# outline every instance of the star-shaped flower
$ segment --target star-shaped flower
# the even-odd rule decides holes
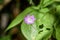
[[[24,18],[24,22],[27,24],[33,24],[36,19],[34,16],[35,15],[28,15]]]

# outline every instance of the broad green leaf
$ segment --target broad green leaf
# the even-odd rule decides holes
[[[35,23],[31,25],[29,25],[24,22],[23,22],[21,26],[21,30],[23,34],[26,38],[28,40],[35,40],[35,38],[38,32],[38,27],[37,29],[36,20]],[[36,17],[37,14],[39,14],[35,11],[33,12],[31,12],[30,15],[34,15]]]
[[[11,36],[9,35],[7,36],[1,37],[0,40],[11,40]]]
[[[30,7],[26,9],[15,18],[8,27],[5,31],[7,31],[12,28],[18,24],[23,20],[26,15],[32,11],[34,10]]]
[[[49,25],[53,25],[55,20],[55,18],[53,14],[47,13],[41,13],[37,16],[38,20],[38,22],[37,20],[38,25],[44,24],[45,26]]]
[[[51,31],[45,30],[37,35],[36,38],[36,40],[47,40],[51,37],[52,31],[54,29],[49,30]]]
[[[36,36],[38,31],[37,32],[36,24],[30,25],[28,25],[23,22],[21,28],[21,30],[23,34],[26,38],[28,40],[34,40]]]
[[[50,14],[50,13],[45,13],[43,12],[43,13],[37,12],[36,17],[37,20],[36,20],[37,21],[36,24],[34,25],[34,24],[33,25],[34,25],[34,27],[30,25],[27,25],[28,24],[22,23],[21,29],[23,34],[24,34],[25,37],[29,40],[35,39],[34,40],[42,40],[43,39],[43,40],[46,40],[49,39],[53,31],[53,27],[52,26],[54,25],[55,18],[54,15]],[[35,29],[35,31],[37,31],[36,33],[36,36],[32,38],[31,38],[31,35],[35,34],[35,32],[33,33],[31,32],[31,29],[32,29],[31,27],[33,27]],[[43,24],[44,27],[43,27],[43,29],[40,29],[39,26]],[[38,31],[35,29],[35,25],[36,25],[36,27],[37,27]],[[36,13],[36,10],[33,15]],[[47,28],[51,30],[47,30]],[[42,32],[39,31],[44,30]],[[29,27],[29,28],[28,27]],[[33,30],[32,30],[33,31]],[[40,33],[39,33],[40,32]],[[31,33],[32,33],[32,34]]]
[[[49,38],[51,35],[53,31],[53,27],[52,27],[54,24],[55,19],[54,15],[53,15],[49,13],[41,13],[38,15],[38,19],[37,22],[38,26],[43,24],[43,28],[39,30],[43,30],[43,32],[41,32],[37,35],[36,40],[45,40],[49,39]],[[50,30],[47,30],[48,27]]]

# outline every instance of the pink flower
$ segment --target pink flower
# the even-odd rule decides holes
[[[34,15],[28,15],[24,18],[24,22],[27,24],[33,24],[36,19],[35,19]]]

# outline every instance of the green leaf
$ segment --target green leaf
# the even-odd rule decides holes
[[[36,20],[35,23],[31,25],[29,25],[24,22],[23,22],[21,26],[21,30],[23,34],[26,38],[28,40],[35,40],[35,38],[38,32],[38,27],[37,29]],[[31,12],[30,15],[34,15],[36,19],[37,14],[36,16],[37,12],[35,11],[33,12]]]
[[[21,28],[21,30],[23,34],[26,38],[28,40],[34,40],[36,36],[38,31],[37,32],[36,24],[30,25],[28,25],[23,22]]]
[[[44,0],[40,0],[40,2],[37,7],[37,9],[39,9],[43,8],[43,4]]]
[[[53,4],[54,2],[54,0],[41,0],[38,6],[37,5],[37,9],[45,8],[46,7]]]
[[[44,7],[48,6],[54,3],[54,0],[44,0],[43,4],[43,8]]]
[[[38,25],[44,24],[45,26],[49,25],[53,25],[55,20],[55,16],[54,15],[49,13],[43,13],[45,12],[41,13],[37,16],[38,20],[37,21]]]
[[[51,31],[46,30],[42,32],[36,36],[36,40],[48,40],[51,36],[52,32],[52,28]]]
[[[0,40],[11,40],[11,39],[10,35],[2,37],[1,36]]]
[[[3,4],[4,0],[0,0],[0,4]]]
[[[39,12],[44,13],[50,12],[49,11],[49,9],[47,8],[43,8],[39,10]]]
[[[60,22],[59,24],[60,20],[57,20],[55,24],[54,25],[55,29],[56,33],[55,31],[56,39],[59,40],[60,40]]]
[[[43,40],[46,40],[50,38],[53,31],[53,27],[52,27],[54,25],[55,18],[54,15],[51,14],[50,13],[45,13],[42,11],[41,13],[39,12],[34,11],[33,13],[30,13],[34,15],[36,13],[35,17],[36,16],[36,23],[33,24],[34,26],[25,24],[23,21],[21,28],[23,34],[24,34],[25,37],[29,40],[35,39],[34,40],[42,40],[43,39]],[[42,29],[38,27],[43,24],[44,27]],[[34,28],[35,29],[35,32],[34,33],[32,31],[34,31],[32,28]],[[36,35],[31,37],[31,35],[34,35],[35,34]],[[42,32],[39,31],[43,30]],[[36,28],[35,27],[36,26]],[[31,28],[31,27],[33,27]],[[49,30],[49,29],[51,29]],[[31,30],[33,30],[31,31]],[[37,28],[37,29],[36,28]]]
[[[56,39],[59,40],[60,40],[60,25],[57,25],[56,28]]]
[[[60,0],[55,0],[53,1],[60,2]]]
[[[60,5],[57,5],[56,8],[56,10],[59,14],[60,16]]]
[[[12,28],[18,24],[23,20],[26,15],[32,11],[34,10],[30,7],[26,9],[15,18],[8,27],[5,31],[7,31]]]
[[[53,27],[52,26],[54,25],[55,19],[54,15],[53,15],[49,13],[41,13],[36,17],[38,17],[37,22],[38,26],[43,24],[43,28],[41,29],[39,29],[41,30],[39,31],[44,30],[41,32],[36,36],[36,40],[45,40],[49,39],[49,38],[51,35],[53,31]],[[49,29],[51,30],[47,30],[47,28]]]

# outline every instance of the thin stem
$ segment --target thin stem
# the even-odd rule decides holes
[[[28,1],[32,6],[36,5],[33,3],[33,0],[28,0]]]
[[[39,9],[43,7],[42,5],[43,5],[44,0],[41,0],[37,7]]]
[[[35,9],[39,9],[43,8],[43,4],[44,0],[41,0],[39,4],[37,5],[39,6],[33,6],[31,7]]]
[[[33,7],[34,5],[34,4],[32,0],[30,0],[30,3]]]

